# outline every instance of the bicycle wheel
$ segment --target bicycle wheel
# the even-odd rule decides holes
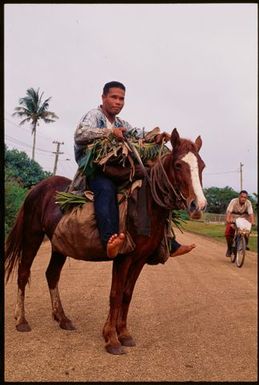
[[[231,251],[230,259],[232,263],[234,263],[236,259],[237,251],[236,245],[234,246],[232,246]]]
[[[242,267],[243,264],[245,259],[246,241],[244,236],[239,236],[237,242],[237,247],[236,260],[236,264],[239,268]]]

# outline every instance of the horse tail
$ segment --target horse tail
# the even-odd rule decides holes
[[[24,203],[19,210],[17,216],[15,223],[7,237],[5,244],[5,266],[6,284],[10,277],[11,273],[13,273],[17,265],[20,261],[22,257],[23,245],[22,240],[23,242],[23,236],[24,214]]]

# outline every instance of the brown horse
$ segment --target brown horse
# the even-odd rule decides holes
[[[136,245],[133,252],[126,254],[120,254],[113,260],[112,281],[110,295],[110,310],[103,329],[103,336],[106,343],[105,347],[108,352],[114,354],[124,354],[123,346],[134,346],[135,343],[127,328],[127,316],[134,287],[143,267],[149,258],[159,246],[163,237],[164,228],[170,210],[186,208],[191,216],[198,217],[207,204],[202,189],[202,172],[205,166],[199,154],[202,143],[200,136],[194,142],[180,137],[175,128],[171,135],[172,151],[161,157],[155,162],[150,172],[150,184],[147,188],[148,210],[151,225],[150,236],[138,235],[137,230],[130,219],[129,212],[128,229]],[[31,330],[25,316],[24,298],[25,294],[25,287],[29,279],[31,266],[45,235],[51,240],[55,229],[62,216],[62,212],[55,202],[55,191],[65,191],[71,181],[65,177],[53,176],[38,183],[28,194],[19,212],[15,223],[7,239],[5,259],[7,280],[18,264],[18,293],[15,311],[16,329],[23,332]],[[59,295],[58,286],[61,271],[67,256],[52,250],[52,255],[46,272],[46,276],[51,297],[53,318],[58,322],[61,328],[68,330],[75,329],[72,323],[65,315]]]

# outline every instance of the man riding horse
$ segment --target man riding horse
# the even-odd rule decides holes
[[[109,136],[111,133],[119,141],[125,140],[125,135],[130,132],[134,131],[138,138],[143,138],[143,130],[134,128],[127,122],[121,119],[117,116],[123,108],[125,99],[125,87],[121,82],[113,81],[106,84],[103,89],[102,100],[102,104],[96,109],[91,110],[83,116],[75,132],[74,138],[75,142],[74,147],[76,161],[80,167],[82,159],[85,155],[85,150],[94,140]],[[100,235],[101,241],[106,251],[109,258],[115,258],[118,254],[125,240],[125,235],[123,232],[119,233],[119,212],[117,198],[117,186],[111,178],[99,167],[90,175],[86,175],[88,185],[94,194],[94,206],[97,225]],[[192,250],[195,246],[194,244],[186,245],[180,245],[174,238],[171,245],[171,257],[187,253]],[[158,144],[169,141],[170,135],[165,132],[156,134],[152,139]],[[138,177],[144,178],[143,172],[140,167],[138,173]],[[116,167],[121,167],[117,164]]]

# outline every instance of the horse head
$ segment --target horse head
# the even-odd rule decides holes
[[[202,141],[199,135],[194,142],[187,139],[180,138],[179,133],[175,127],[171,134],[172,155],[171,160],[171,172],[169,175],[169,179],[171,173],[171,179],[182,199],[182,205],[188,212],[191,218],[198,219],[201,217],[201,211],[205,209],[207,202],[202,189],[202,174],[205,164],[200,155],[199,152],[202,145]]]

